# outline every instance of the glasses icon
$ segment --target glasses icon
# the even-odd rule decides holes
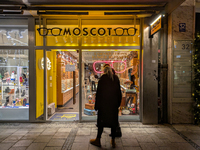
[[[97,68],[96,65],[97,64],[108,64],[112,67],[111,68],[115,69],[114,66],[115,63],[119,63],[120,65],[124,66],[124,69],[120,71],[115,70],[115,73],[121,73],[125,72],[126,68],[126,61],[119,61],[115,60],[117,61],[111,61],[107,60],[105,61],[95,61],[93,64],[93,70],[97,73],[101,73],[99,74],[105,73],[103,71],[99,71],[95,68]]]
[[[41,37],[42,36],[47,36],[49,33],[50,30],[51,35],[56,36],[60,36],[62,29],[57,27],[51,28],[49,28],[49,29],[45,27],[42,27],[37,29]]]
[[[115,28],[114,30],[115,32],[115,36],[135,36],[137,29],[133,27],[127,28],[117,27],[119,28]]]

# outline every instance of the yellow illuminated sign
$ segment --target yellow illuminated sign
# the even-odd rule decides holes
[[[157,32],[157,31],[161,29],[161,14],[150,26],[151,30],[150,28],[151,32],[151,36],[152,35]]]

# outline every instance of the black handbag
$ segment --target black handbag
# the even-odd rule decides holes
[[[115,137],[122,137],[121,127],[120,127],[118,123],[118,126],[116,128],[116,133]],[[110,137],[113,135],[109,134]]]
[[[116,137],[121,137],[122,136],[121,127],[117,127],[116,130]]]

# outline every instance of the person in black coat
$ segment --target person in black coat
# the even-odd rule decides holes
[[[113,149],[115,146],[115,138],[116,128],[118,125],[118,108],[120,107],[122,96],[120,87],[120,83],[119,78],[115,75],[112,74],[112,70],[110,66],[107,64],[105,65],[104,66],[104,73],[101,77],[98,83],[98,85],[96,95],[95,110],[98,110],[97,122],[98,126],[98,131],[96,139],[92,139],[91,138],[90,143],[96,146],[101,147],[101,143],[100,141],[103,130],[104,127],[108,127],[111,128],[112,139],[111,142]]]

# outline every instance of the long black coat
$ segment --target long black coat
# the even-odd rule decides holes
[[[103,74],[105,75],[102,75],[98,83],[97,91],[96,95],[95,110],[98,110],[98,117],[97,122],[98,126],[107,127],[114,127],[118,125],[118,109],[121,103],[122,96],[121,91],[119,79],[116,75],[112,76],[114,77],[114,80],[113,80],[107,76],[109,75]]]

